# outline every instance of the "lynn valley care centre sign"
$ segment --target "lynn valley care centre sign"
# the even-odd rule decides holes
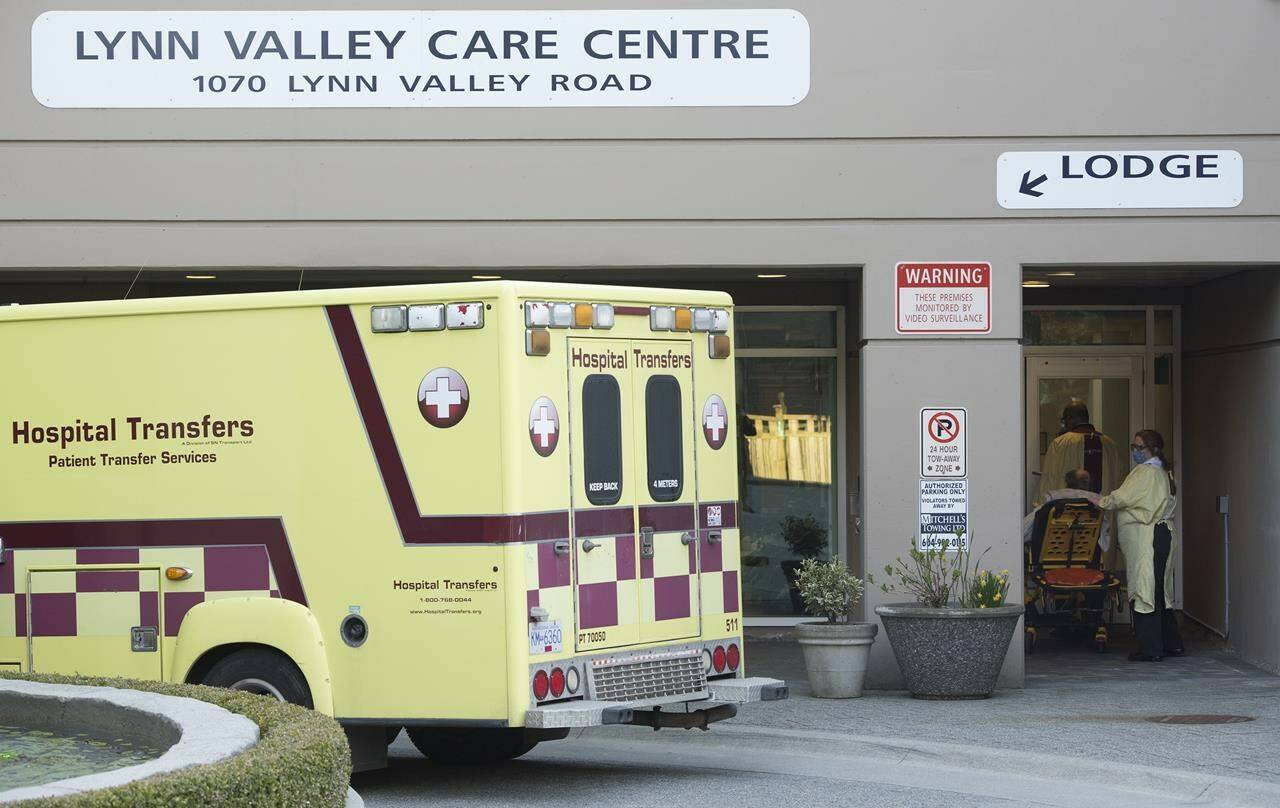
[[[63,108],[765,106],[798,104],[808,93],[810,77],[810,30],[804,15],[788,9],[713,9],[705,10],[388,11],[52,11],[39,15],[32,27],[32,92],[41,105]]]

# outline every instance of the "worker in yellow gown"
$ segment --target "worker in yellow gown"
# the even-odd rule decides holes
[[[1155,430],[1142,430],[1136,434],[1130,447],[1135,466],[1120,486],[1098,502],[1101,508],[1116,513],[1120,545],[1126,562],[1127,586],[1139,648],[1128,656],[1131,661],[1160,661],[1166,656],[1181,656],[1185,652],[1173,609],[1173,568],[1169,563],[1173,550],[1173,518],[1176,489],[1172,475],[1172,465],[1164,456],[1164,440]]]
[[[1100,495],[1109,494],[1119,483],[1123,470],[1120,452],[1115,442],[1092,425],[1088,408],[1082,401],[1074,399],[1065,406],[1062,415],[1063,432],[1048,446],[1042,462],[1039,482],[1032,504],[1035,511],[1049,500],[1049,493],[1060,485],[1066,474],[1073,469],[1084,468],[1089,472],[1092,491]]]

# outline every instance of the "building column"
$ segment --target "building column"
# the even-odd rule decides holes
[[[864,265],[862,276],[861,412],[863,505],[863,568],[873,574],[877,585],[868,585],[864,605],[866,620],[878,622],[874,606],[911,598],[880,591],[885,566],[900,556],[905,559],[919,528],[920,408],[937,406],[966,408],[970,538],[975,557],[990,547],[983,561],[984,569],[1011,570],[1009,603],[1022,603],[1022,545],[1021,541],[1023,417],[1021,329],[1021,268],[1016,261],[992,259],[991,334],[950,338],[905,336],[896,333],[896,260],[917,260],[922,250],[912,249],[910,259],[887,258]],[[869,663],[868,685],[896,689],[903,681],[882,626]],[[1001,686],[1021,686],[1024,678],[1021,622],[1001,672]],[[927,257],[942,260],[974,260],[972,244],[953,249],[929,249]]]

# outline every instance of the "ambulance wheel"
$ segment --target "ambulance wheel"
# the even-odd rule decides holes
[[[538,740],[528,740],[523,729],[453,728],[422,728],[408,727],[407,732],[412,742],[423,755],[435,762],[449,764],[479,765],[496,763],[517,758],[532,750],[537,744]]]
[[[309,688],[301,671],[288,657],[274,650],[263,648],[249,648],[234,652],[216,662],[203,679],[203,684],[270,696],[279,700],[310,708],[314,707]]]

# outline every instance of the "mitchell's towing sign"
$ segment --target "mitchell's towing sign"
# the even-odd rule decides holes
[[[50,11],[37,17],[31,31],[32,93],[42,105],[57,108],[151,108],[785,106],[799,103],[808,93],[810,81],[810,28],[803,14],[790,9],[709,9],[689,10],[413,11]]]
[[[996,187],[997,202],[1005,209],[1150,209],[1173,208],[1233,208],[1243,200],[1243,158],[1234,150],[1193,150],[1171,151],[1132,150],[1128,151],[1055,151],[1005,152],[997,158]]]

